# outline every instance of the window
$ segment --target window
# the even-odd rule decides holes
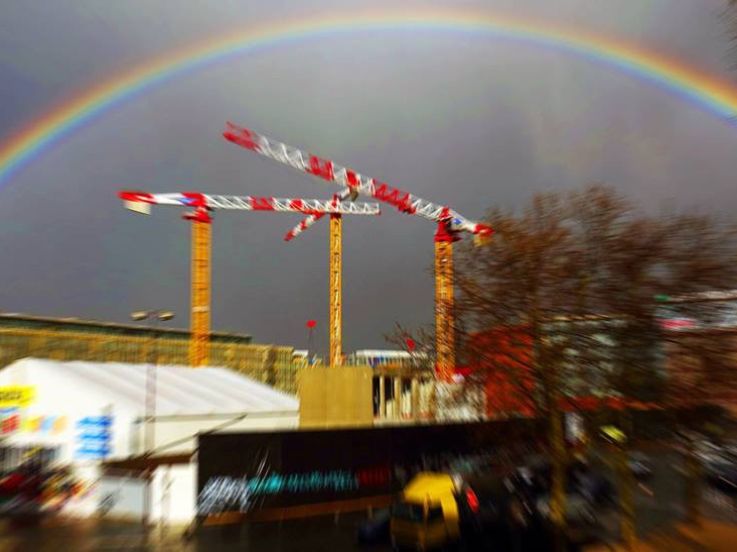
[[[438,521],[443,519],[443,512],[441,507],[433,507],[428,510],[427,521],[432,522]]]
[[[404,502],[399,502],[394,505],[392,509],[392,517],[402,520],[414,522],[421,522],[423,518],[423,508],[421,505]]]

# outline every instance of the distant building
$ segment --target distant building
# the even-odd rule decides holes
[[[559,389],[562,396],[560,407],[565,410],[588,410],[606,406],[621,406],[623,399],[607,384],[607,375],[621,363],[621,350],[617,343],[619,333],[623,326],[622,318],[602,316],[558,317],[543,323],[541,339],[559,343],[561,354]],[[536,403],[539,398],[539,374],[533,374],[534,343],[527,326],[522,326],[502,327],[476,333],[471,340],[471,371],[483,374],[486,397],[486,415],[490,418],[513,416],[529,417],[535,415]],[[661,345],[655,344],[640,353],[650,359],[653,378],[661,377],[663,370]],[[650,398],[639,397],[640,406]]]
[[[126,324],[92,320],[85,320],[73,317],[59,318],[38,316],[14,313],[0,313],[0,332],[10,329],[44,330],[53,332],[74,333],[83,333],[93,335],[140,337],[151,337],[155,335],[162,338],[188,341],[190,332],[185,329],[179,329],[162,326],[157,328],[136,324]],[[222,332],[211,332],[210,343],[227,343],[248,344],[252,343],[252,337],[247,334]]]
[[[426,357],[420,353],[411,353],[401,350],[379,350],[367,349],[365,350],[358,350],[348,356],[346,360],[346,364],[351,365],[367,365],[375,368],[376,367],[385,365],[402,366],[411,366]]]
[[[475,334],[472,339],[472,347],[476,352],[472,370],[484,373],[485,413],[488,418],[496,418],[508,416],[530,417],[534,415],[534,401],[535,383],[530,374],[530,364],[532,360],[532,339],[524,327],[492,329]]]
[[[659,310],[661,326],[666,333],[665,356],[667,373],[670,379],[672,391],[680,396],[672,397],[685,406],[703,404],[719,405],[733,415],[737,415],[737,290],[728,290],[687,294],[660,298],[662,305]]]
[[[142,363],[155,361],[161,364],[184,365],[188,363],[190,334],[189,330],[85,320],[74,318],[53,318],[3,312],[0,316],[0,369],[19,359],[30,357],[60,360],[82,360],[100,362]],[[225,332],[212,332],[210,336],[210,365],[230,368],[287,392],[293,392],[297,389],[292,347],[253,343],[251,335]]]
[[[310,365],[315,366],[319,366],[323,365],[323,360],[316,355],[309,356],[309,350],[294,350],[292,354],[293,362],[297,368],[305,367]]]
[[[656,311],[663,339],[642,353],[650,356],[655,377],[662,377],[663,391],[680,394],[681,406],[718,405],[737,415],[737,289],[657,297],[661,304]],[[473,338],[473,345],[480,353],[473,362],[473,370],[486,371],[486,405],[488,417],[512,415],[529,416],[534,414],[535,381],[530,373],[533,349],[532,339],[523,326],[508,328],[499,328],[477,333]],[[575,337],[566,347],[564,402],[571,406],[584,409],[621,399],[610,396],[604,379],[599,386],[596,380],[618,361],[617,336],[622,320],[615,317],[590,317],[578,320],[562,317],[545,323],[548,328],[563,324],[590,328],[587,332],[575,331],[585,337],[577,344]],[[661,398],[672,400],[677,398],[672,394]],[[659,390],[652,389],[655,401]],[[590,347],[596,341],[598,346]]]
[[[352,366],[370,366],[373,371],[373,409],[376,423],[397,423],[401,421],[414,421],[427,418],[430,414],[430,399],[434,378],[432,370],[428,366],[426,353],[397,350],[386,350],[366,349],[356,351],[346,356],[345,365]]]
[[[730,290],[726,291],[716,291],[686,294],[670,297],[664,296],[658,297],[661,303],[658,313],[663,329],[675,331],[684,330],[722,330],[737,329],[737,290]]]

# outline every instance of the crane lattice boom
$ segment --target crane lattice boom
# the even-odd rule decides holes
[[[227,127],[223,135],[229,141],[299,170],[318,177],[360,194],[372,197],[395,206],[402,212],[417,215],[432,221],[446,223],[451,231],[463,231],[482,236],[489,236],[493,232],[489,226],[469,220],[448,207],[438,205],[363,175],[353,170],[266,137],[248,129],[227,122]],[[305,228],[313,224],[313,219]]]
[[[316,215],[333,214],[376,215],[380,214],[380,206],[375,203],[361,203],[334,201],[333,199],[306,199],[217,195],[205,194],[194,192],[153,194],[135,191],[121,191],[118,196],[124,201],[130,204],[161,205],[170,205],[213,210],[229,210],[295,212]]]

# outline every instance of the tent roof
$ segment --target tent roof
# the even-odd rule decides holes
[[[125,412],[132,416],[142,416],[145,412],[147,373],[151,365],[78,361],[65,362],[45,359],[26,358],[17,361],[0,370],[0,385],[19,384],[33,385],[36,389],[35,404],[44,409],[67,410],[76,407],[87,409],[111,406],[118,412]],[[271,413],[296,414],[299,404],[296,397],[283,393],[236,372],[223,368],[195,368],[163,365],[156,367],[156,415],[186,415],[252,413]]]

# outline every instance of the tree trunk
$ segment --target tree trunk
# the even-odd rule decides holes
[[[635,550],[636,537],[634,496],[635,488],[635,477],[629,466],[629,451],[628,442],[632,434],[631,415],[623,410],[620,415],[621,427],[626,438],[616,446],[615,460],[618,483],[618,488],[620,512],[620,530],[625,549],[630,550]]]
[[[691,523],[698,523],[700,518],[701,510],[701,484],[702,468],[700,460],[693,450],[693,443],[689,443],[686,453],[685,464],[686,478],[685,482],[686,520]]]
[[[620,513],[620,530],[625,549],[630,550],[634,550],[636,538],[634,498],[634,491],[635,483],[633,474],[628,464],[628,453],[626,445],[618,446],[615,453],[616,472],[617,472]]]
[[[550,516],[553,526],[556,552],[563,552],[566,548],[566,499],[565,486],[567,457],[564,436],[562,415],[559,409],[555,407],[555,401],[551,401],[549,412],[549,429],[552,473],[550,501]]]

